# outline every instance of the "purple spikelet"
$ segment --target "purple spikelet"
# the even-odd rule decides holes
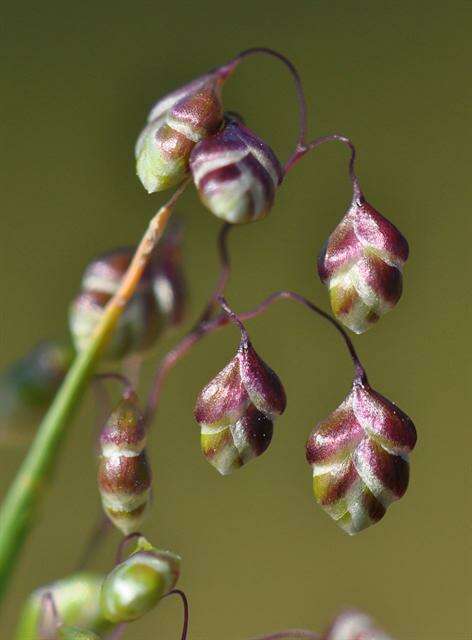
[[[277,189],[283,178],[283,170],[272,149],[247,127],[234,117],[228,117],[222,131],[198,144],[194,149],[190,157],[190,166],[193,178],[201,199],[205,206],[218,217],[230,223],[237,224],[251,222],[265,217],[272,207]]]
[[[271,442],[274,416],[282,414],[286,405],[285,391],[278,377],[258,355],[248,340],[243,339],[235,356],[200,393],[197,399],[194,416],[201,427],[201,445],[204,456],[223,475],[229,474],[264,452]]]
[[[329,287],[332,309],[337,318],[356,333],[363,333],[383,315],[395,306],[402,294],[402,268],[408,257],[409,250],[407,241],[395,226],[374,209],[368,202],[354,202],[343,219],[332,233],[318,259],[318,272],[322,282]]]
[[[306,446],[307,461],[313,468],[313,488],[315,499],[334,520],[348,533],[352,535],[380,520],[384,515],[389,504],[403,496],[407,488],[409,479],[409,455],[416,443],[416,431],[411,419],[394,404],[366,384],[355,381],[349,394],[339,407],[325,420],[320,423],[313,429]]]

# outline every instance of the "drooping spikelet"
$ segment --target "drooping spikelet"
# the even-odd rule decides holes
[[[137,164],[137,174],[146,190],[150,193],[163,190],[180,183],[188,173],[188,164],[190,153],[197,143],[218,130],[222,122],[221,85],[224,77],[217,74],[208,74],[163,97],[154,107],[149,114],[148,123],[138,138],[135,149]]]
[[[78,352],[86,348],[108,302],[117,291],[133,257],[134,247],[124,247],[105,254],[99,257],[88,266],[83,275],[80,292],[71,305],[69,319],[71,333]],[[106,352],[109,358],[121,358],[129,353],[143,351],[151,346],[162,328],[163,324],[153,290],[153,265],[151,264],[144,272],[136,292],[129,302],[116,327]]]
[[[192,152],[190,159],[191,172],[202,202],[213,214],[229,223],[237,224],[251,222],[265,217],[273,205],[276,190],[283,178],[283,170],[272,149],[255,134],[235,117],[227,116],[224,128],[220,132],[197,145]]]
[[[157,604],[159,600],[175,587],[180,574],[180,557],[169,551],[158,550],[148,543],[144,538],[139,538],[137,550],[113,569],[107,576],[103,582],[100,599],[101,609],[106,618],[114,623],[129,622],[140,618]]]
[[[318,270],[321,280],[329,287],[332,309],[337,318],[356,333],[363,333],[383,315],[395,306],[402,294],[402,269],[409,252],[408,243],[398,229],[365,201],[359,202],[355,201],[331,235],[318,259]]]
[[[352,535],[380,520],[392,502],[402,497],[407,489],[409,477],[409,454],[416,444],[416,431],[411,419],[397,407],[366,384],[355,381],[351,391],[343,402],[329,417],[314,428],[307,442],[306,453],[307,459],[313,470],[313,487],[315,499],[340,527]]]
[[[100,435],[101,451],[98,474],[98,484],[104,510],[111,521],[126,535],[139,530],[148,503],[151,483],[151,472],[145,451],[146,433],[142,414],[137,404],[137,396],[130,395],[122,399],[107,421]]]
[[[243,339],[235,356],[225,368],[202,390],[197,399],[194,416],[201,427],[201,445],[204,456],[223,475],[229,474],[264,452],[271,443],[274,417],[283,413],[286,403],[285,391],[278,377],[259,357],[249,341]]]

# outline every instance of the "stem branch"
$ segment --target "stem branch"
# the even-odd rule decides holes
[[[364,197],[355,169],[356,150],[354,145],[350,138],[339,134],[330,134],[332,135],[321,136],[306,144],[299,145],[293,154],[289,159],[285,165],[284,170],[285,175],[297,164],[299,160],[309,152],[327,142],[336,141],[340,142],[347,146],[351,153],[349,164],[349,176],[351,181],[353,192],[352,200],[353,204],[360,204],[364,201]]]
[[[148,427],[156,411],[165,379],[172,368],[187,354],[189,350],[205,336],[227,325],[233,319],[225,312],[212,319],[199,324],[182,339],[161,361],[156,371],[146,410],[145,420]],[[273,293],[266,298],[255,308],[237,315],[240,322],[252,319],[264,313],[274,302],[285,299],[299,303],[325,319],[340,333],[346,345],[355,368],[355,380],[367,385],[367,375],[350,338],[346,331],[332,316],[304,297],[295,292],[284,290]]]
[[[301,78],[294,64],[287,57],[275,50],[265,47],[254,47],[246,50],[237,55],[234,59],[219,69],[218,72],[221,76],[226,78],[242,60],[250,56],[260,54],[268,55],[281,61],[288,69],[294,80],[296,89],[299,111],[299,130],[295,150],[292,155],[296,155],[299,149],[305,148],[305,144],[307,132],[307,112],[306,99]]]
[[[276,632],[271,634],[250,639],[251,640],[287,640],[296,639],[317,640],[321,640],[321,636],[318,634],[307,630],[299,629],[289,629],[284,631]]]

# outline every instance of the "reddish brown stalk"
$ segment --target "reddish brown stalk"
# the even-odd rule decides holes
[[[224,293],[230,276],[231,266],[229,253],[227,243],[227,238],[230,231],[234,226],[228,223],[224,223],[220,229],[217,242],[218,253],[220,261],[220,271],[215,289],[211,295],[209,300],[199,319],[196,324],[196,326],[210,318],[214,310],[218,297]]]
[[[115,380],[121,383],[124,388],[122,394],[124,399],[132,397],[136,394],[135,393],[133,385],[128,378],[124,375],[119,373],[111,372],[105,372],[103,373],[95,374],[94,377],[95,380]]]
[[[84,570],[98,550],[99,546],[111,529],[111,522],[106,516],[100,513],[89,536],[79,561],[76,567],[77,572]]]
[[[318,634],[307,630],[299,629],[289,629],[287,630],[273,633],[268,635],[260,636],[249,640],[291,640],[296,639],[317,640],[321,640],[321,636]]]
[[[227,315],[230,320],[238,327],[241,333],[243,343],[248,344],[249,342],[249,338],[248,333],[244,325],[239,317],[229,306],[226,300],[223,296],[219,296],[218,300],[222,308]]]
[[[296,89],[299,111],[299,130],[295,150],[291,157],[295,156],[300,149],[304,149],[307,132],[307,112],[306,99],[301,78],[294,64],[287,57],[275,50],[264,47],[253,47],[242,52],[216,72],[224,78],[231,74],[238,64],[244,59],[251,56],[261,54],[268,55],[277,59],[283,63],[288,69],[294,80]]]
[[[146,423],[148,427],[156,411],[164,382],[169,372],[180,359],[184,357],[191,348],[203,337],[228,324],[230,319],[226,312],[208,321],[201,323],[189,333],[163,358],[156,371],[147,406],[145,416]],[[253,318],[263,313],[276,301],[285,299],[295,301],[321,316],[334,326],[344,339],[355,368],[355,379],[363,384],[367,384],[367,375],[349,336],[342,326],[329,314],[301,295],[291,291],[278,291],[269,296],[254,309],[238,314],[239,321],[245,321]]]
[[[38,640],[53,640],[56,636],[58,627],[60,626],[60,620],[55,601],[51,591],[47,591],[42,596],[40,604],[40,617],[38,626],[39,638]]]
[[[107,640],[121,640],[125,631],[127,627],[127,623],[122,623],[117,626],[114,629],[111,634],[107,636]]]
[[[352,141],[348,137],[338,134],[332,134],[317,138],[305,145],[299,146],[292,156],[287,162],[284,168],[284,173],[287,174],[298,162],[302,158],[309,152],[327,142],[336,141],[340,142],[347,146],[351,153],[349,164],[349,176],[352,184],[353,194],[353,203],[361,204],[364,200],[364,198],[355,169],[356,150]]]
[[[129,543],[134,540],[141,538],[142,534],[139,532],[133,532],[122,539],[118,547],[115,559],[115,565],[120,564],[123,560],[125,550]]]
[[[178,595],[181,600],[183,605],[184,617],[181,635],[181,640],[186,640],[187,638],[189,623],[189,607],[188,600],[186,594],[182,590],[178,589],[174,589],[168,593],[163,597],[168,597],[174,595]]]

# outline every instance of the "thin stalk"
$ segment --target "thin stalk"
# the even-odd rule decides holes
[[[41,598],[40,607],[40,615],[38,627],[39,640],[53,640],[57,635],[57,631],[61,623],[55,602],[51,592],[47,591]]]
[[[94,380],[115,380],[123,385],[122,398],[129,399],[135,396],[134,386],[126,375],[116,372],[104,372],[94,375]]]
[[[178,595],[182,602],[184,614],[184,618],[183,623],[181,635],[181,640],[186,640],[187,638],[189,623],[189,607],[188,600],[186,594],[182,590],[178,589],[174,589],[168,593],[163,597],[168,597],[174,595]]]
[[[228,246],[228,235],[233,226],[225,222],[219,231],[217,242],[217,247],[220,263],[220,271],[215,288],[211,294],[209,299],[193,328],[181,342],[188,342],[188,350],[193,344],[195,339],[194,334],[199,334],[199,329],[204,323],[208,321],[212,314],[220,296],[224,293],[231,273],[231,264]],[[174,358],[180,359],[180,354],[173,349],[167,353],[156,371],[154,382],[149,397],[147,407],[145,414],[145,424],[149,427],[150,421],[154,415],[157,405],[162,385],[166,377],[168,372],[175,364]]]
[[[124,557],[125,551],[131,541],[138,540],[143,537],[140,532],[134,532],[129,534],[122,539],[118,547],[117,552],[115,558],[115,567],[122,562]]]
[[[107,640],[121,640],[128,625],[127,623],[121,623],[107,636]]]
[[[0,510],[0,600],[4,595],[14,564],[36,515],[42,493],[54,462],[57,456],[72,414],[82,397],[89,379],[101,354],[106,346],[119,319],[136,288],[153,251],[164,231],[169,218],[178,198],[186,187],[186,181],[151,220],[117,292],[108,304],[87,348],[77,355],[52,404],[41,424],[34,440],[7,493]]]
[[[249,640],[289,640],[296,639],[317,640],[321,640],[321,636],[318,634],[307,630],[299,629],[290,629],[282,631],[273,633],[268,635],[260,636]]]
[[[247,347],[249,344],[249,336],[247,331],[243,323],[240,318],[230,307],[227,301],[222,295],[218,299],[223,310],[236,327],[240,330],[241,334],[242,341]]]
[[[214,290],[197,323],[197,325],[209,319],[211,316],[217,302],[218,297],[223,294],[227,285],[230,275],[231,268],[230,257],[227,244],[227,237],[233,227],[234,226],[228,223],[224,223],[220,230],[217,241],[217,246],[220,263],[220,271],[217,283]]]
[[[317,138],[306,144],[299,146],[292,156],[287,162],[284,168],[285,175],[296,165],[301,158],[311,151],[328,142],[337,141],[343,143],[351,152],[348,169],[353,191],[352,200],[353,204],[362,204],[364,197],[355,168],[356,150],[354,145],[350,138],[339,134],[332,134]]]
[[[162,359],[156,371],[148,400],[145,416],[146,425],[149,425],[156,412],[164,383],[170,371],[190,350],[196,344],[204,337],[225,326],[232,320],[226,311],[212,319],[199,324],[191,331],[170,351]],[[368,384],[366,372],[359,358],[351,339],[345,329],[328,313],[304,297],[295,292],[284,290],[273,293],[263,300],[258,306],[251,310],[237,314],[237,319],[241,322],[252,319],[262,314],[275,302],[281,300],[290,300],[300,304],[327,320],[339,333],[344,340],[355,369],[355,380],[364,386]]]
[[[265,47],[252,47],[240,53],[228,63],[217,70],[216,73],[225,79],[230,75],[238,64],[244,59],[251,56],[261,54],[268,55],[277,59],[283,63],[288,69],[294,80],[297,96],[299,111],[299,129],[295,149],[291,157],[297,154],[298,150],[305,148],[305,144],[307,132],[307,110],[306,99],[301,78],[294,64],[287,57],[275,50]]]
[[[112,525],[109,519],[100,512],[86,543],[80,557],[75,570],[77,572],[84,571],[98,550],[102,541],[111,530]]]

